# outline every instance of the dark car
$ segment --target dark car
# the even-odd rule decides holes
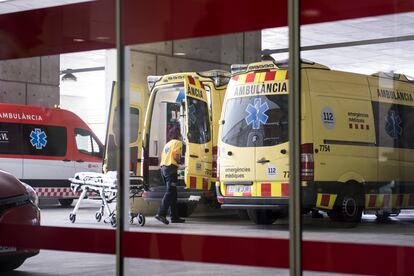
[[[0,225],[11,224],[40,225],[40,211],[38,207],[38,198],[32,187],[20,181],[12,175],[6,172],[0,170]],[[39,249],[31,249],[19,248],[2,245],[0,243],[0,272],[13,270],[21,266],[26,259],[39,253]]]

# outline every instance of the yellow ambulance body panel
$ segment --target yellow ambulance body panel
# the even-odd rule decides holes
[[[374,212],[379,216],[398,214],[400,209],[414,207],[414,86],[404,75],[387,76],[383,74],[370,76],[330,70],[322,65],[306,62],[301,66],[301,167],[303,204],[305,208],[316,208],[328,211],[328,215],[335,220],[358,222],[363,212]],[[241,73],[233,74],[226,93],[219,132],[219,179],[217,186],[218,199],[223,208],[247,209],[250,218],[258,224],[270,224],[286,210],[289,192],[288,136],[287,108],[288,80],[286,64],[268,61],[248,65]]]
[[[160,150],[169,139],[168,132],[172,127],[180,127],[185,149],[184,155],[184,169],[180,174],[179,178],[188,189],[205,191],[209,191],[215,182],[215,178],[218,124],[227,82],[230,74],[222,71],[213,70],[201,73],[192,72],[171,74],[160,77],[152,77],[151,93],[145,120],[143,140],[144,152],[144,165],[143,170],[144,182],[151,186],[163,185],[159,171]]]

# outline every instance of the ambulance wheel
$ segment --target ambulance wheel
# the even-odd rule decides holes
[[[76,220],[76,214],[74,214],[70,213],[69,218],[69,219],[73,224]]]
[[[64,207],[70,207],[74,200],[72,199],[60,199],[58,200],[61,206]]]
[[[137,217],[137,221],[140,226],[144,226],[145,224],[145,216],[143,214],[139,213],[138,213]]]
[[[251,221],[252,220],[255,224],[262,225],[270,225],[274,223],[277,219],[277,216],[270,210],[264,210],[260,209],[258,210],[247,210],[247,213]]]
[[[344,190],[339,196],[333,210],[328,212],[328,216],[329,216],[331,220],[352,223],[358,223],[361,221],[363,208],[364,204],[363,203],[363,194],[362,190],[355,187],[349,188]]]
[[[102,218],[102,213],[98,211],[95,213],[95,218],[97,222],[100,222]]]
[[[192,202],[188,202],[186,203],[178,203],[177,206],[179,217],[188,217],[193,213],[197,206],[197,203]]]

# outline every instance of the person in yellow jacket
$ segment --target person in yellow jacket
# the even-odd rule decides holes
[[[177,189],[176,187],[178,182],[177,175],[177,170],[180,164],[182,149],[182,143],[181,138],[180,131],[178,126],[174,126],[168,131],[168,136],[171,140],[164,146],[161,157],[161,161],[160,165],[161,169],[161,174],[164,182],[166,186],[166,191],[162,200],[159,208],[155,218],[165,224],[170,224],[166,216],[169,208],[170,208],[171,222],[174,223],[183,223],[186,221],[179,217],[177,206]]]

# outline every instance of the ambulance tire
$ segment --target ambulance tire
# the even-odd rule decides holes
[[[26,258],[15,258],[17,259],[10,260],[10,259],[6,261],[1,261],[0,264],[0,272],[6,272],[11,271],[18,268],[19,267],[24,263],[25,259]]]
[[[253,209],[253,210],[248,209],[247,212],[250,219],[252,221],[256,224],[261,225],[270,225],[274,223],[277,219],[277,215],[273,212],[270,210],[264,210],[260,209],[256,210]]]
[[[185,202],[187,203],[177,203],[177,205],[179,217],[188,217],[193,213],[197,206],[197,203],[189,202]]]
[[[350,187],[343,190],[339,196],[333,210],[332,211],[328,211],[328,215],[332,221],[337,221],[351,223],[358,223],[361,221],[364,203],[363,202],[363,190],[356,185]]]
[[[60,199],[58,200],[61,206],[64,207],[70,207],[74,200],[72,199]]]

